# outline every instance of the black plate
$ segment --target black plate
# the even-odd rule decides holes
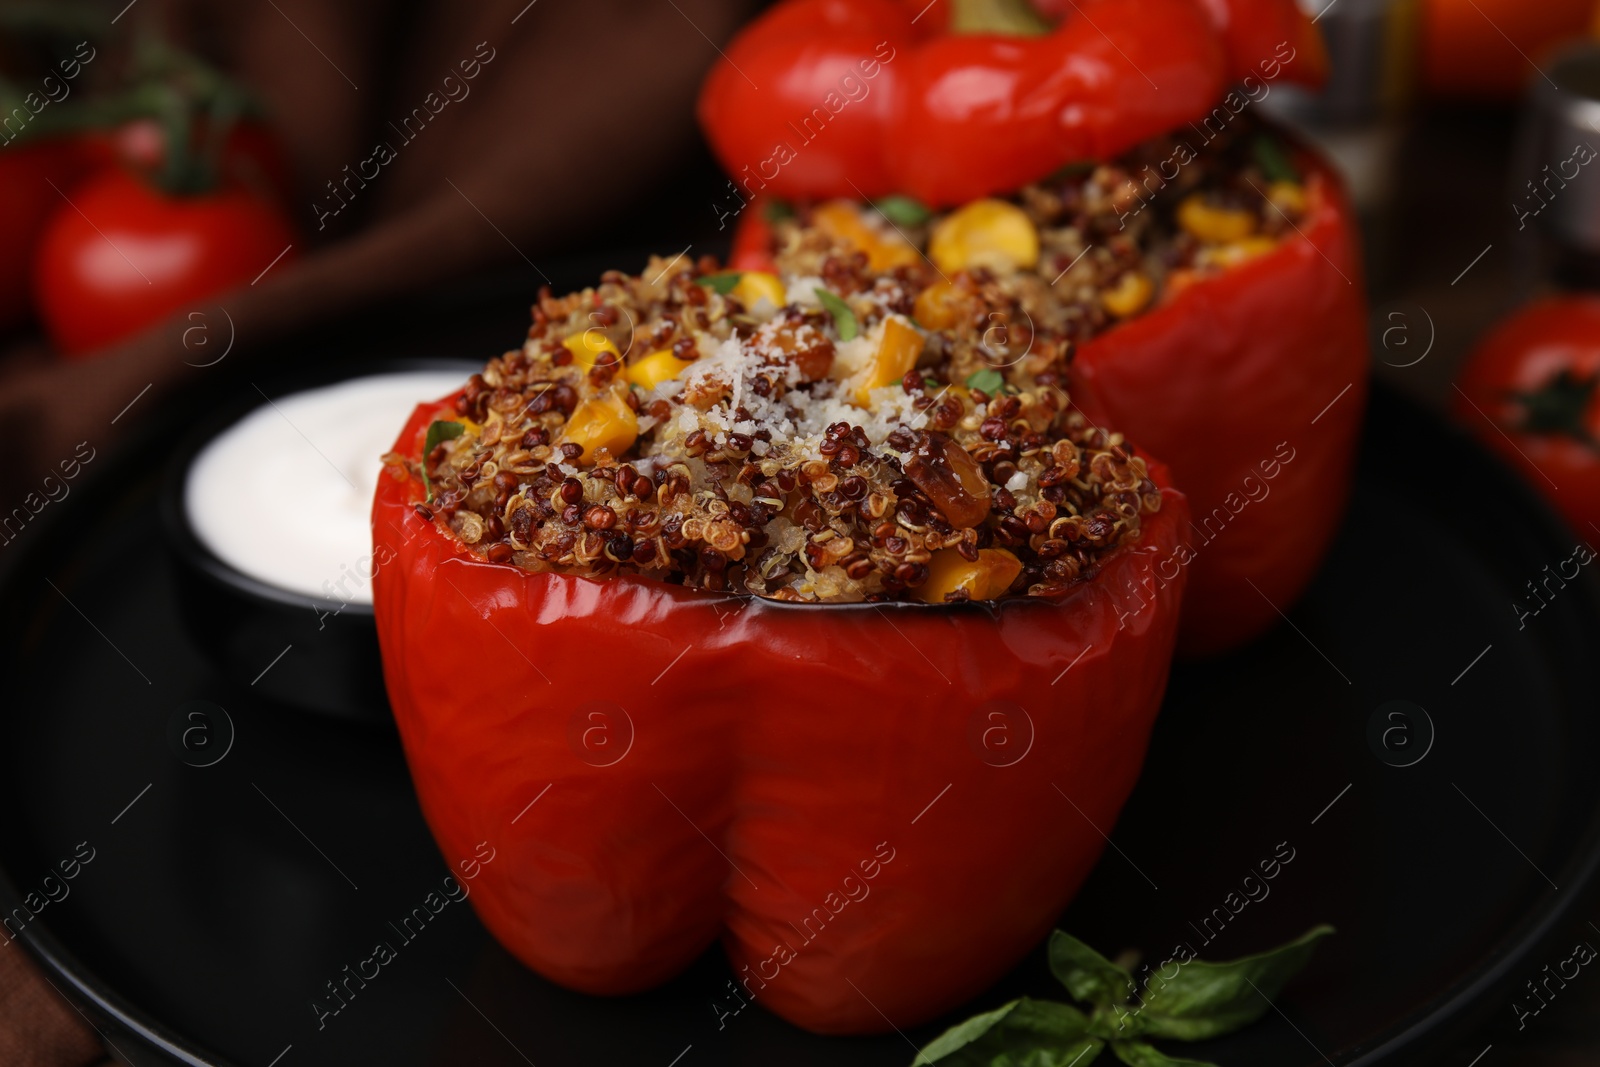
[[[391,928],[448,873],[424,827],[393,734],[294,712],[218,675],[183,635],[156,515],[157,472],[174,441],[159,437],[95,463],[70,494],[0,555],[5,749],[0,755],[0,899],[9,913],[27,891],[61,892],[22,927],[22,938],[130,1062],[236,1065],[613,1064],[904,1064],[938,1026],[863,1040],[812,1037],[755,1008],[718,1019],[727,974],[716,950],[662,991],[615,1001],[567,993],[523,969],[488,938],[467,907],[451,904],[409,943]],[[1136,945],[1157,961],[1184,940],[1212,959],[1247,954],[1326,920],[1341,928],[1271,1014],[1245,1034],[1191,1051],[1229,1065],[1412,1062],[1484,1013],[1504,1013],[1513,986],[1548,962],[1537,954],[1592,881],[1600,846],[1594,773],[1598,585],[1586,571],[1521,628],[1512,602],[1572,554],[1573,541],[1518,482],[1457,435],[1405,401],[1379,390],[1366,429],[1360,480],[1344,530],[1313,590],[1277,630],[1241,654],[1177,669],[1145,773],[1107,854],[1062,924],[1108,952]],[[400,955],[320,1025],[310,1004],[385,939]],[[1037,953],[970,1011],[1022,992],[1056,996]],[[1294,856],[1261,899],[1223,913],[1259,861],[1292,848]],[[224,718],[188,718],[196,699],[222,707],[237,734],[218,763],[195,767],[200,726],[221,752]],[[95,856],[71,881],[44,881],[83,841]],[[500,301],[476,322],[516,322],[517,302]],[[1391,700],[1427,709],[1425,717],[1388,718]]]

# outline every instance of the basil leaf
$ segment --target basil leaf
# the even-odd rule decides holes
[[[946,384],[939,379],[934,377],[925,377],[923,380],[925,388],[931,390],[942,389]]]
[[[1091,1016],[1087,1032],[1089,1036],[1098,1037],[1109,1042],[1126,1041],[1142,1036],[1145,1030],[1139,1010],[1135,1005],[1123,1003],[1098,1007]]]
[[[918,1052],[912,1067],[936,1064],[952,1067],[1083,1067],[1094,1060],[1104,1042],[1084,1036],[1087,1020],[1081,1012],[1065,1004],[1020,997],[992,1011],[972,1017],[946,1031]]]
[[[1282,144],[1276,138],[1266,134],[1257,134],[1252,145],[1256,161],[1269,181],[1286,181],[1298,183],[1301,179],[1298,172],[1291,162]]]
[[[911,227],[920,226],[932,217],[932,211],[918,200],[908,196],[895,194],[872,202],[873,207],[893,224],[900,226]]]
[[[1135,989],[1132,976],[1124,969],[1114,964],[1083,942],[1057,929],[1052,933],[1048,947],[1048,958],[1051,971],[1076,999],[1104,1007],[1130,999]]]
[[[1139,1014],[1146,1035],[1187,1040],[1204,1040],[1235,1032],[1262,1017],[1289,979],[1307,965],[1319,941],[1335,932],[1332,926],[1321,925],[1281,947],[1230,962],[1189,961],[1180,965],[1178,973],[1169,981],[1158,973],[1152,977],[1144,990]]]
[[[792,206],[786,201],[777,198],[773,198],[766,201],[763,212],[765,220],[770,223],[781,221],[795,217],[795,212]]]
[[[992,368],[986,368],[970,375],[966,380],[965,384],[968,388],[981,390],[992,397],[998,395],[1004,385],[1004,376],[999,370]]]
[[[859,331],[858,323],[854,313],[842,298],[825,289],[817,288],[815,292],[818,300],[831,315],[841,341],[850,341],[856,337]]]
[[[432,503],[433,493],[428,475],[428,457],[436,446],[442,442],[459,437],[467,429],[463,423],[451,420],[436,420],[429,427],[425,437],[422,455],[422,470],[427,502]]]
[[[1170,1057],[1144,1042],[1121,1041],[1112,1043],[1112,1050],[1116,1057],[1130,1067],[1216,1067],[1216,1065],[1203,1061]]]
[[[728,295],[737,285],[741,277],[741,272],[725,272],[716,274],[708,275],[695,279],[695,283],[711,289],[720,295]]]

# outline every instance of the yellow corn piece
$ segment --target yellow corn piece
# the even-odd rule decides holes
[[[918,324],[927,329],[940,330],[952,328],[960,321],[961,310],[956,299],[956,288],[948,282],[940,281],[924,289],[918,296],[914,304],[913,317]]]
[[[574,362],[578,366],[586,373],[594,367],[600,352],[609,352],[620,363],[621,355],[615,344],[599,328],[591,328],[584,331],[570,335],[563,341],[563,345],[572,353]]]
[[[930,239],[929,255],[940,270],[948,273],[975,267],[986,267],[999,273],[1034,267],[1039,260],[1040,248],[1037,229],[1022,209],[1003,201],[984,199],[970,203],[943,219],[935,228]]]
[[[633,364],[626,371],[626,379],[646,390],[653,389],[662,382],[675,378],[686,368],[692,365],[692,361],[679,360],[670,350],[663,349],[651,353]]]
[[[786,291],[781,281],[775,274],[759,271],[744,271],[730,293],[748,309],[754,308],[760,299],[765,298],[770,301],[774,308],[782,308],[786,302]]]
[[[1307,208],[1307,200],[1303,186],[1297,183],[1288,181],[1272,182],[1267,191],[1267,199],[1287,214],[1304,214]]]
[[[1271,252],[1278,247],[1279,242],[1272,238],[1257,236],[1217,247],[1204,250],[1198,258],[1202,265],[1223,268],[1232,267],[1249,260]]]
[[[1003,595],[1021,572],[1022,565],[1015,555],[1005,549],[982,549],[976,562],[967,561],[954,547],[934,552],[929,563],[929,577],[913,594],[926,603],[944,603],[947,595],[959,589],[965,590],[971,600],[991,600]]]
[[[607,392],[579,403],[568,420],[562,434],[564,442],[579,444],[584,450],[582,458],[592,462],[596,460],[600,451],[606,451],[613,457],[619,457],[633,444],[638,435],[638,421],[636,415],[621,396],[614,392]]]
[[[1148,305],[1153,294],[1153,285],[1149,277],[1142,272],[1132,271],[1122,276],[1115,285],[1101,295],[1101,304],[1106,311],[1117,318],[1124,319],[1137,315]]]
[[[867,367],[860,373],[855,392],[856,403],[864,408],[869,404],[869,390],[899,382],[907,372],[914,368],[923,348],[924,340],[919,332],[900,318],[892,317],[884,321],[883,336]]]
[[[898,266],[911,265],[919,260],[919,252],[897,234],[881,232],[868,225],[856,207],[848,201],[837,200],[824,203],[813,210],[813,222],[819,230],[868,255],[868,268],[875,271],[886,271]]]
[[[1196,193],[1183,200],[1178,207],[1177,218],[1182,229],[1198,239],[1210,243],[1227,243],[1239,241],[1253,234],[1256,229],[1256,218],[1253,212],[1243,209],[1220,207],[1209,204],[1203,195]]]

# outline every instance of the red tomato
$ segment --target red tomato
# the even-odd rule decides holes
[[[67,139],[55,139],[0,147],[0,202],[6,206],[0,212],[0,330],[11,329],[27,320],[29,313],[29,279],[40,238],[50,217],[65,204],[62,198],[86,171],[90,161],[75,142]]]
[[[1556,506],[1581,536],[1600,538],[1600,361],[1600,296],[1553,297],[1532,303],[1497,326],[1479,345],[1459,378],[1455,405],[1465,425],[1527,478]]]
[[[172,196],[119,169],[92,178],[72,192],[72,206],[55,214],[40,245],[34,280],[35,303],[53,342],[61,353],[75,357],[136,334],[169,316],[258,277],[295,239],[284,211],[272,203],[234,185],[196,196]]]
[[[1543,62],[1559,43],[1585,33],[1597,8],[1594,0],[1424,0],[1422,18],[1422,79],[1427,89],[1434,94],[1474,98],[1511,100],[1517,98],[1530,81],[1538,77],[1534,64]]]
[[[259,121],[245,119],[232,127],[223,148],[221,170],[224,182],[235,182],[254,192],[274,195],[287,204],[293,196],[293,183],[290,165],[283,146],[271,128]],[[94,131],[84,136],[85,150],[101,167],[124,165],[142,173],[156,173],[165,161],[167,134],[163,124],[151,119],[138,119],[112,129]]]

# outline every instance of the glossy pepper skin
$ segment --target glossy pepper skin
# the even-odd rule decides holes
[[[892,0],[783,0],[743,30],[708,76],[698,104],[701,126],[742,195],[869,198],[903,192],[938,207],[1015,189],[1076,160],[1112,157],[1148,138],[1201,118],[1236,78],[1286,77],[1315,84],[1326,72],[1320,38],[1290,0],[1077,0],[1052,29],[1040,36],[945,32],[951,15],[943,3],[928,7]]]
[[[1269,628],[1306,588],[1333,537],[1348,496],[1367,389],[1368,337],[1355,218],[1335,173],[1313,154],[1300,151],[1294,160],[1305,181],[1309,215],[1274,251],[1189,283],[1158,305],[1087,342],[1075,353],[1070,370],[1070,395],[1092,417],[1124,432],[1137,445],[1165,458],[1193,511],[1192,552],[1179,648],[1186,657],[1207,656],[1234,648]],[[755,201],[740,215],[729,264],[737,270],[773,270],[772,231],[763,202]]]
[[[1518,471],[1560,511],[1581,539],[1600,537],[1600,296],[1579,295],[1542,298],[1515,312],[1493,328],[1471,355],[1452,394],[1459,422]]]
[[[572,989],[608,995],[645,990],[675,975],[721,937],[743,997],[819,1033],[877,1032],[925,1021],[979,993],[1039,942],[1087,874],[1136,779],[1166,680],[1185,575],[1175,561],[1188,523],[1185,502],[1153,464],[1164,506],[1146,521],[1140,542],[1108,557],[1099,575],[1059,603],[1018,599],[999,605],[796,606],[716,595],[630,576],[603,580],[529,572],[481,561],[415,509],[424,487],[396,467],[381,475],[374,505],[375,605],[388,689],[424,814],[446,858],[464,857],[486,839],[498,852],[473,885],[472,901],[488,929],[527,966]],[[453,416],[448,402],[418,407],[395,449],[414,458],[430,421]]]

